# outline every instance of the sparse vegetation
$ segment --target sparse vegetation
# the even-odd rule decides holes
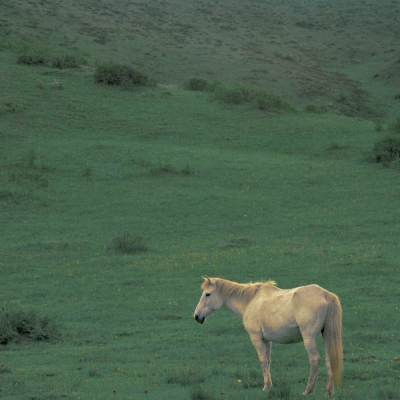
[[[390,125],[389,129],[395,134],[400,134],[400,117],[397,117],[396,122]]]
[[[144,74],[130,67],[124,65],[114,64],[103,64],[97,68],[94,75],[94,79],[96,83],[104,83],[110,85],[146,85],[150,79]]]
[[[166,384],[178,384],[184,386],[192,386],[202,384],[205,380],[205,375],[203,371],[195,367],[186,367],[181,369],[177,370],[170,371],[166,379]]]
[[[149,249],[144,240],[142,236],[132,236],[129,232],[121,234],[117,232],[111,240],[108,246],[108,250],[114,252],[125,254],[135,254],[145,252],[149,250]]]
[[[5,345],[14,342],[23,340],[42,341],[56,341],[61,335],[59,326],[55,321],[54,317],[50,317],[35,311],[24,311],[20,309],[7,306],[0,310],[0,344]]]
[[[257,0],[221,2],[153,1],[118,2],[114,1],[0,1],[0,127],[1,299],[4,311],[27,314],[40,329],[19,334],[2,318],[4,344],[0,355],[1,397],[12,399],[206,399],[253,400],[300,399],[307,381],[309,360],[302,344],[272,347],[272,390],[264,393],[260,364],[240,319],[223,311],[200,327],[192,319],[203,275],[219,276],[241,282],[274,279],[284,289],[315,282],[340,295],[343,308],[345,363],[343,389],[336,388],[334,399],[367,400],[396,397],[400,364],[395,344],[400,328],[395,294],[398,289],[397,184],[400,162],[397,145],[384,147],[386,134],[396,140],[398,120],[399,55],[393,33],[398,29],[397,1],[306,1],[264,2]],[[50,340],[39,334],[43,315],[62,325],[62,335]],[[100,85],[93,78],[102,66],[116,65],[109,82],[105,74]],[[323,398],[326,372],[322,362],[315,398]],[[194,75],[199,93],[181,89]],[[143,72],[148,78],[134,78],[119,66]],[[152,76],[160,77],[160,85],[153,85]]]
[[[63,55],[65,56],[55,55],[49,56],[41,54],[26,54],[20,55],[17,59],[17,64],[32,66],[46,66],[53,67],[59,69],[73,68],[77,68],[81,66],[84,62],[77,57],[72,55]]]
[[[187,90],[196,91],[206,91],[208,87],[208,83],[209,84],[207,80],[203,78],[194,77],[194,78],[189,79],[184,85]]]
[[[324,113],[328,112],[328,108],[324,105],[318,104],[309,103],[311,104],[307,104],[305,108],[305,111],[311,113]]]
[[[23,55],[19,56],[17,60],[17,64],[27,65],[32,66],[30,65],[39,66],[37,65],[42,66],[47,64],[48,62],[47,58],[43,55],[34,55],[30,54],[32,55]]]
[[[391,134],[386,136],[375,143],[373,150],[373,155],[376,162],[385,164],[400,160],[400,135],[395,135]]]

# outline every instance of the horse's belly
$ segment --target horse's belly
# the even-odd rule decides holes
[[[287,344],[301,342],[303,339],[299,327],[287,327],[284,329],[275,330],[273,329],[267,329],[263,330],[262,335],[264,340],[266,340],[278,343]]]

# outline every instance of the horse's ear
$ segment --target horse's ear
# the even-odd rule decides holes
[[[207,276],[207,275],[201,277],[206,281],[208,281],[208,282],[211,286],[214,285],[215,285],[215,281]]]

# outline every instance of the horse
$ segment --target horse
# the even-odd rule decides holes
[[[317,345],[317,336],[322,332],[325,355],[325,362],[327,370],[327,383],[325,396],[334,394],[334,380],[339,389],[341,385],[343,356],[342,341],[342,309],[338,296],[315,284],[289,289],[281,289],[276,286],[276,282],[272,281],[242,284],[219,278],[211,278],[203,276],[204,281],[201,287],[204,290],[194,313],[194,318],[198,323],[203,324],[206,318],[222,307],[226,307],[241,318],[260,359],[264,380],[264,391],[272,387],[270,372],[272,342],[285,344],[289,344],[303,341],[305,348],[309,355],[310,371],[308,382],[303,395],[308,395],[314,392],[321,358]]]

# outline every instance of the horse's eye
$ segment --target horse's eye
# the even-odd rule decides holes
[[[212,293],[206,293],[206,297],[209,297],[211,294]]]

